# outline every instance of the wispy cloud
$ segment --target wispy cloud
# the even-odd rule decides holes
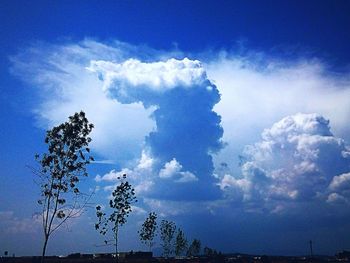
[[[14,234],[26,234],[31,233],[29,234],[38,233],[41,229],[41,216],[36,214],[34,215],[30,218],[21,218],[15,215],[16,214],[12,211],[0,211],[0,229],[2,229],[1,233]]]
[[[97,78],[95,74],[86,69],[90,64],[91,60],[98,59],[121,60],[132,48],[128,45],[117,42],[112,46],[102,44],[97,42],[86,40],[76,44],[72,43],[59,46],[41,43],[36,44],[12,58],[13,65],[12,72],[31,84],[33,91],[37,93],[37,102],[32,110],[36,117],[40,126],[46,128],[62,122],[74,112],[82,110],[86,112],[89,119],[97,127],[92,134],[93,140],[92,147],[100,156],[112,160],[116,160],[120,163],[127,162],[137,157],[141,154],[144,137],[155,128],[154,121],[149,117],[153,109],[146,109],[139,103],[123,104],[110,98],[102,89],[103,82]]]

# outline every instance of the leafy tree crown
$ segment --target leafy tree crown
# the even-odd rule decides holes
[[[77,195],[80,193],[79,189],[77,185],[81,177],[87,177],[86,165],[94,160],[90,154],[90,149],[88,145],[91,141],[89,135],[93,128],[93,124],[89,123],[84,112],[81,112],[69,117],[69,121],[63,123],[47,131],[45,141],[48,146],[48,152],[42,155],[36,154],[35,158],[40,164],[40,170],[35,172],[39,174],[42,180],[40,185],[42,198],[38,200],[39,204],[44,206],[44,210],[48,210],[62,206],[62,209],[53,212],[55,216],[62,219],[67,216],[65,211],[67,199],[63,197],[63,194],[70,193]]]
[[[99,221],[95,225],[95,229],[99,231],[103,235],[107,234],[109,222],[112,224],[112,231],[117,234],[118,230],[118,227],[123,225],[127,222],[127,218],[132,211],[132,204],[138,201],[137,200],[135,194],[135,190],[129,182],[125,180],[126,178],[126,173],[121,177],[117,178],[122,181],[120,183],[112,193],[112,198],[109,202],[109,206],[112,211],[108,217],[104,211],[103,213],[101,205],[96,207],[96,215]]]
[[[94,126],[88,122],[84,112],[81,112],[69,117],[69,121],[61,124],[47,131],[45,141],[48,146],[48,152],[41,156],[38,154],[35,156],[41,167],[40,175],[49,180],[43,180],[42,189],[42,195],[44,198],[51,197],[57,197],[58,192],[65,193],[71,190],[74,193],[78,195],[79,191],[77,184],[79,181],[79,177],[88,175],[86,171],[86,164],[88,164],[95,159],[90,156],[86,156],[90,153],[90,149],[86,146],[91,142],[91,138],[88,136],[92,130]],[[59,199],[58,204],[65,204],[65,199]],[[42,205],[42,199],[38,201]]]
[[[157,215],[155,212],[151,212],[153,213],[150,213],[142,225],[141,229],[142,230],[138,231],[140,238],[141,242],[152,247],[153,241],[156,234],[157,225],[156,218],[157,220]]]

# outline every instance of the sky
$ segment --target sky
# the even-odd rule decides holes
[[[138,200],[128,221],[121,229],[120,250],[145,250],[136,233],[149,212],[156,212],[160,219],[172,220],[182,229],[189,240],[200,239],[203,245],[225,252],[279,255],[304,255],[309,253],[309,240],[313,241],[314,253],[332,255],[341,250],[350,249],[349,225],[350,185],[350,60],[349,1],[161,1],[68,1],[1,1],[0,6],[0,179],[0,252],[7,250],[12,255],[40,255],[43,241],[38,202],[40,192],[30,168],[36,165],[33,155],[46,152],[45,131],[67,120],[70,115],[83,109],[93,126],[91,149],[96,161],[88,167],[89,176],[79,184],[82,191],[93,192],[92,204],[106,206],[119,176],[125,173],[136,191]],[[92,253],[113,251],[113,247],[103,246],[103,239],[93,227],[97,219],[93,207],[52,235],[47,252],[51,255],[65,255],[76,252]],[[155,248],[160,247],[158,236]]]

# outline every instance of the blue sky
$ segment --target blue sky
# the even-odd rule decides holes
[[[121,250],[143,249],[137,237],[137,230],[148,211],[155,211],[163,218],[171,219],[184,229],[189,239],[200,238],[204,244],[226,252],[299,255],[308,253],[308,240],[314,240],[316,254],[331,254],[350,247],[349,229],[350,177],[350,128],[348,124],[350,113],[350,59],[349,2],[342,1],[106,1],[102,4],[97,1],[3,1],[0,5],[0,91],[0,145],[1,182],[0,187],[0,248],[21,255],[40,255],[42,231],[37,221],[39,191],[27,166],[33,165],[34,153],[46,151],[43,140],[46,129],[66,120],[68,116],[82,109],[95,125],[92,147],[97,163],[89,167],[90,177],[80,185],[85,190],[97,189],[93,202],[105,204],[118,174],[126,172],[137,191],[139,202],[132,217],[121,233]],[[112,248],[95,246],[103,242],[94,228],[95,213],[91,210],[53,236],[48,249],[48,254],[66,254],[76,252],[107,251]]]

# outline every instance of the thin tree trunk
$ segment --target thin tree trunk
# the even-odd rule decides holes
[[[116,227],[115,235],[116,247],[115,245],[116,259],[116,263],[119,263],[118,247],[118,224]]]
[[[48,240],[48,236],[45,235],[45,239],[43,248],[42,252],[41,263],[44,263],[46,251]]]

